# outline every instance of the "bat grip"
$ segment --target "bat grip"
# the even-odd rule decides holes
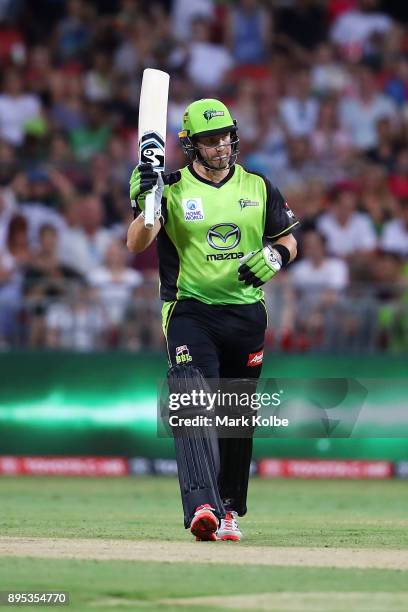
[[[157,184],[148,195],[147,193],[145,200],[144,222],[145,228],[149,229],[153,229],[155,219],[154,216],[155,197],[155,193],[157,189]]]

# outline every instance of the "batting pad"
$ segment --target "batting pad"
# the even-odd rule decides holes
[[[184,426],[172,428],[174,439],[179,481],[184,514],[184,524],[187,529],[190,525],[197,507],[204,504],[210,504],[218,518],[223,518],[226,514],[218,490],[217,480],[219,469],[219,452],[216,432],[211,426],[202,426],[191,428]],[[172,367],[168,373],[168,384],[170,394],[187,394],[191,396],[193,392],[210,391],[209,387],[202,375],[201,371],[192,365],[178,365]],[[179,408],[179,414],[193,418],[197,416],[211,414],[205,405],[196,406],[191,404]]]

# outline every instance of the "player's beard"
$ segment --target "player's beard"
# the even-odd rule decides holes
[[[202,158],[203,165],[208,169],[216,171],[218,170],[221,171],[229,168],[229,165],[231,157],[231,153],[227,155],[223,155],[215,156],[210,159],[206,159]]]

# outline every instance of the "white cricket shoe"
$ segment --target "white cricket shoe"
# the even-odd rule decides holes
[[[234,511],[227,511],[224,519],[221,519],[220,527],[217,532],[217,536],[218,540],[228,541],[226,540],[235,541],[240,541],[243,536],[238,526],[237,519],[238,514]]]

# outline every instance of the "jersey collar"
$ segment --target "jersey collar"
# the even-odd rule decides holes
[[[193,176],[199,181],[203,183],[211,186],[216,188],[220,188],[221,187],[227,182],[231,179],[235,172],[235,165],[230,168],[229,172],[223,180],[217,183],[214,182],[203,178],[195,171],[192,164],[188,166],[188,169]]]

